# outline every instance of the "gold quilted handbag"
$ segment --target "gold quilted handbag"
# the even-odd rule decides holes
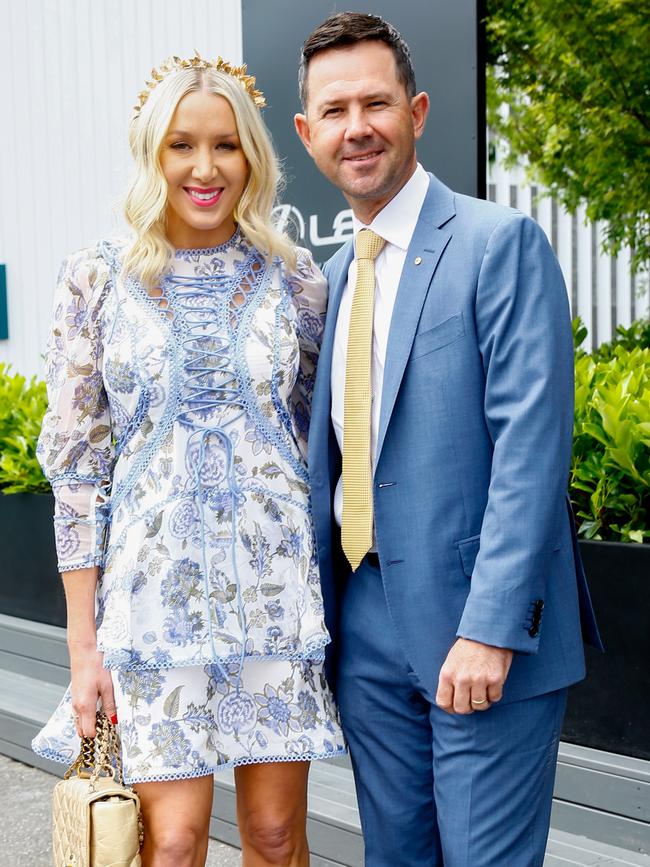
[[[79,755],[62,780],[55,786],[53,798],[53,846],[55,867],[141,867],[140,849],[142,841],[142,828],[139,798],[130,788],[124,786],[119,742],[114,727],[103,713],[98,713],[96,738],[83,738]]]

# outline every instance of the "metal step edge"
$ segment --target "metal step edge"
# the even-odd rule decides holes
[[[564,764],[586,768],[605,773],[613,774],[642,782],[650,783],[650,761],[633,757],[625,756],[605,751],[568,743],[561,742],[558,757],[558,761]]]
[[[627,867],[650,867],[650,856],[625,850],[556,829],[552,829],[547,850],[547,860],[551,858],[562,858],[562,863],[591,864],[615,864]],[[545,861],[544,867],[550,867],[551,861],[548,866]]]
[[[62,667],[68,667],[68,653],[65,632],[63,628],[35,622],[0,613],[0,650],[14,653],[25,657],[43,660]]]
[[[629,852],[650,856],[650,825],[627,817],[613,814],[574,803],[559,800],[554,798],[552,807],[551,828],[591,840],[610,845]]]

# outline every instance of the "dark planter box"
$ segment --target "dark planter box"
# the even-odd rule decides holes
[[[0,494],[0,613],[59,626],[65,626],[65,601],[62,583],[57,570],[52,516],[54,508],[54,497],[49,494]]]
[[[590,647],[586,648],[587,676],[583,682],[571,688],[562,739],[572,743],[650,760],[650,545],[597,542],[580,542],[580,549],[601,633],[606,650],[604,655]]]

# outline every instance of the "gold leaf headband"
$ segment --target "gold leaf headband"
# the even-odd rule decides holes
[[[137,117],[155,87],[168,75],[179,70],[192,68],[202,70],[213,69],[231,76],[240,81],[257,107],[262,108],[267,105],[263,93],[255,87],[256,80],[254,76],[247,74],[247,68],[246,63],[236,67],[219,56],[215,61],[203,59],[197,50],[191,59],[182,59],[176,56],[169,57],[158,69],[154,68],[151,72],[151,81],[146,81],[146,88],[138,94],[138,104],[134,106],[134,116]]]

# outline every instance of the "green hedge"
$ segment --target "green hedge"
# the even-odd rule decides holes
[[[585,538],[640,543],[650,539],[650,322],[644,320],[634,323],[630,329],[619,328],[613,341],[588,354],[579,348],[587,333],[580,320],[574,320],[574,333],[576,348],[576,397],[573,453],[570,484],[572,501],[580,523],[579,534]]]
[[[613,340],[589,354],[579,349],[588,332],[577,318],[574,322],[576,397],[573,458],[571,466],[570,489],[581,536],[586,538],[639,543],[650,540],[650,320],[640,320],[627,329],[619,327]],[[0,363],[0,491],[4,493],[30,492],[38,494],[50,489],[35,458],[36,442],[47,403],[44,383],[12,372],[10,366]]]
[[[49,491],[50,487],[43,474],[35,455],[36,444],[47,402],[45,383],[33,377],[30,381],[18,373],[12,373],[11,366],[0,362],[0,492],[5,493],[44,493]]]

